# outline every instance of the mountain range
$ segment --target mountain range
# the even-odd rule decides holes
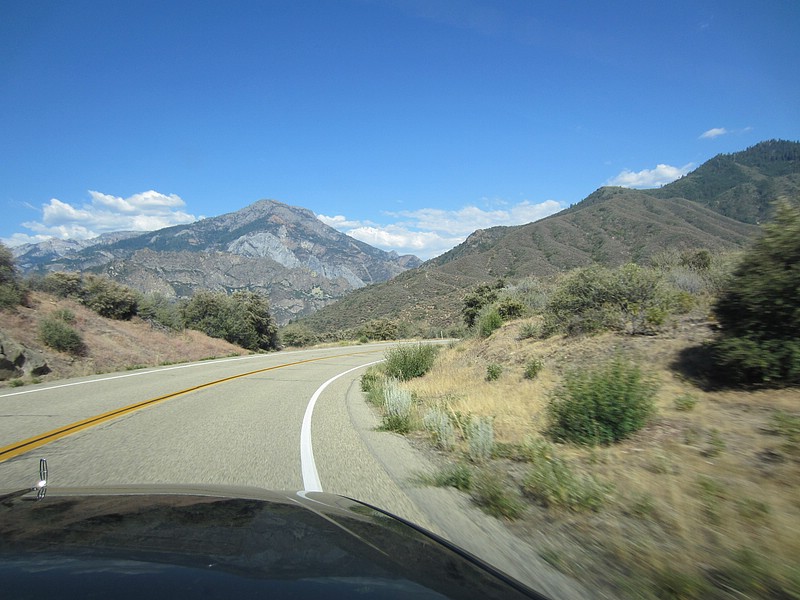
[[[718,155],[675,182],[650,191],[604,186],[577,204],[540,221],[524,225],[477,230],[452,250],[423,264],[418,258],[382,251],[343,234],[319,221],[310,210],[264,199],[238,211],[149,233],[121,232],[82,242],[56,240],[13,248],[18,268],[30,274],[56,270],[100,272],[143,292],[158,292],[168,297],[187,297],[202,289],[231,291],[247,289],[265,292],[280,325],[299,319],[318,332],[352,328],[374,319],[389,319],[438,328],[458,324],[463,294],[476,285],[502,278],[510,282],[528,276],[543,276],[594,263],[612,266],[628,262],[643,262],[665,249],[726,251],[744,248],[757,230],[757,225],[768,219],[775,199],[800,199],[800,143],[772,139],[737,153]]]
[[[316,310],[358,288],[387,280],[406,270],[420,265],[421,261],[415,256],[385,252],[346,235],[322,223],[311,211],[272,200],[261,200],[238,211],[148,233],[117,233],[82,242],[51,241],[14,248],[16,264],[24,273],[33,274],[54,271],[73,271],[103,273],[115,280],[140,291],[175,298],[189,297],[197,290],[233,291],[245,289],[267,293],[277,322],[283,323]]]
[[[359,290],[301,321],[317,334],[354,327],[374,319],[387,319],[437,329],[460,324],[464,294],[477,285],[503,279],[510,283],[528,276],[544,276],[595,263],[614,266],[629,262],[645,262],[651,257],[666,250],[706,249],[717,252],[746,248],[758,229],[757,225],[769,218],[775,200],[800,201],[800,143],[774,140],[760,143],[739,153],[718,155],[677,181],[657,189],[639,190],[617,187],[602,187],[580,202],[550,217],[525,225],[477,230],[452,250],[386,282]]]

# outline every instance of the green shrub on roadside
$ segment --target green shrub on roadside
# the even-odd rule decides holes
[[[426,412],[423,418],[423,425],[430,433],[435,446],[444,451],[449,451],[454,448],[456,441],[456,432],[449,414],[437,407]]]
[[[44,344],[58,351],[78,356],[84,354],[86,349],[82,338],[76,330],[59,318],[47,317],[39,324],[39,336]]]
[[[592,333],[604,330],[616,330],[636,335],[652,333],[664,324],[672,309],[674,292],[665,287],[663,272],[630,263],[614,269],[598,266],[579,269],[567,275],[559,282],[544,311],[545,323],[542,334],[549,335],[558,332],[573,334]]]
[[[440,487],[452,487],[461,491],[468,491],[472,488],[473,473],[469,466],[460,463],[456,463],[443,468],[432,476],[423,478],[423,482],[427,483]]]
[[[503,323],[503,319],[499,312],[494,308],[490,308],[480,314],[477,324],[477,330],[480,337],[487,338],[495,331],[501,327]]]
[[[432,368],[439,348],[431,344],[404,344],[396,346],[385,353],[384,369],[387,376],[403,381],[422,376]]]
[[[407,390],[401,387],[400,382],[394,379],[388,379],[383,388],[383,397],[384,395],[383,408],[384,412],[382,426],[383,430],[404,434],[411,431],[411,421],[412,399],[411,393]]]
[[[525,365],[524,374],[523,374],[525,378],[531,380],[535,379],[544,367],[544,362],[540,359],[530,359]]]
[[[613,443],[624,439],[645,425],[655,409],[654,401],[657,385],[645,377],[640,367],[618,355],[606,364],[594,369],[573,370],[566,375],[563,383],[551,397],[548,407],[549,424],[548,433],[553,439],[590,445]]]
[[[491,458],[494,450],[494,435],[493,420],[488,417],[471,418],[466,428],[466,435],[469,447],[469,458],[475,462],[482,462]]]
[[[690,411],[694,408],[697,403],[697,399],[693,395],[689,394],[684,394],[674,399],[674,405],[677,410],[686,412]]]
[[[800,384],[800,311],[798,307],[798,292],[800,288],[800,208],[785,203],[779,206],[775,221],[764,225],[762,235],[745,254],[727,286],[720,295],[714,308],[720,327],[720,335],[712,346],[712,353],[720,373],[724,373],[726,382],[750,385],[782,386]]]
[[[557,455],[554,446],[542,440],[531,443],[527,449],[529,460],[533,463],[523,482],[523,489],[525,493],[546,507],[556,507],[575,511],[588,510],[596,511],[602,506],[609,492],[609,487],[601,484],[592,476],[576,474],[564,459]]]
[[[486,513],[499,518],[515,519],[521,516],[525,508],[525,504],[516,490],[507,485],[502,474],[485,468],[480,470],[471,477],[470,493],[474,502]]]
[[[487,366],[486,381],[494,381],[499,379],[502,374],[503,370],[502,366],[498,364],[493,363]]]

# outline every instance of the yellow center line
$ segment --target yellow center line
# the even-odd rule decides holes
[[[235,375],[205,383],[168,394],[136,403],[100,414],[35,436],[0,448],[0,463],[67,436],[80,431],[123,416],[163,401],[233,380],[277,369],[308,363],[362,354],[366,352],[355,352],[339,355],[307,359],[273,366]]]

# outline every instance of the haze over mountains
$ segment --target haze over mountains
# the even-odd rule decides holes
[[[421,265],[416,257],[384,252],[341,233],[319,221],[311,211],[264,199],[239,211],[145,234],[118,232],[88,242],[52,241],[14,248],[18,268],[30,273],[58,270],[100,272],[143,292],[158,292],[169,297],[187,297],[199,289],[226,290],[251,289],[267,293],[279,324],[310,315],[304,322],[317,331],[352,327],[375,318],[388,318],[442,327],[458,323],[461,299],[466,291],[480,282],[549,274],[594,263],[610,265],[647,261],[650,256],[669,248],[680,250],[700,248],[722,251],[743,248],[758,229],[756,225],[769,217],[772,203],[781,197],[795,202],[800,196],[800,142],[766,141],[737,154],[719,155],[677,181],[653,191],[604,186],[561,213],[527,225],[478,230],[459,246]]]

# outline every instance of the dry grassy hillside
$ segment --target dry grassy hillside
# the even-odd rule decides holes
[[[441,465],[441,472],[423,477],[425,482],[460,487],[489,512],[500,515],[510,529],[531,542],[543,559],[598,591],[598,597],[655,598],[797,598],[800,590],[800,389],[752,391],[703,390],[679,368],[684,350],[700,345],[711,334],[703,311],[676,321],[671,329],[656,336],[633,336],[608,333],[585,337],[524,338],[525,321],[506,324],[487,339],[472,338],[458,343],[441,352],[429,374],[406,384],[414,396],[415,427],[410,436]],[[547,403],[569,370],[594,368],[618,353],[638,362],[658,385],[655,415],[645,428],[619,444],[592,447],[550,443],[544,436]],[[459,426],[453,447],[443,450],[429,419],[432,409],[446,411]],[[482,459],[470,440],[469,426],[482,419],[492,420],[494,433],[490,458]],[[525,368],[535,359],[543,366],[532,379],[525,376]]]
[[[80,376],[224,356],[246,354],[246,350],[219,339],[211,338],[197,331],[187,330],[179,333],[155,328],[143,320],[119,321],[104,318],[74,301],[33,292],[28,307],[20,306],[13,309],[0,311],[0,333],[23,346],[38,351],[43,355],[52,372],[36,379],[47,380]],[[83,355],[75,356],[50,349],[41,342],[38,325],[48,316],[65,309],[76,316],[72,326],[83,339],[86,349]],[[0,385],[17,385],[31,382],[31,377],[25,376]]]

